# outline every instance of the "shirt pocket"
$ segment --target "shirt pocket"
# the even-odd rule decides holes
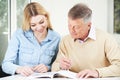
[[[55,54],[55,50],[47,49],[44,51],[44,55],[43,53],[41,60],[43,62],[40,62],[46,65],[49,65],[51,63],[52,59]]]
[[[22,47],[19,52],[19,60],[21,63],[25,63],[29,64],[31,62],[34,49],[26,47]]]

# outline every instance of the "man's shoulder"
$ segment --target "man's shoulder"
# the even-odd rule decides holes
[[[100,29],[96,28],[96,37],[107,38],[113,38],[112,34],[111,34],[106,31],[104,31]]]
[[[73,39],[70,34],[63,36],[62,39],[63,42],[71,42]]]
[[[68,34],[68,35],[63,36],[63,39],[72,39],[71,35]]]

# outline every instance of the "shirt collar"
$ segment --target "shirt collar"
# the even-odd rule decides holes
[[[52,40],[52,35],[51,37],[52,33],[52,30],[48,29],[48,32],[46,38],[43,40],[46,41]]]
[[[91,27],[90,30],[88,37],[89,38],[94,39],[92,40],[96,40],[96,36],[95,27]]]
[[[33,32],[30,28],[30,30],[24,32],[24,35],[28,38],[34,38]]]

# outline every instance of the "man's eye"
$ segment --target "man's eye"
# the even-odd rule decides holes
[[[79,26],[74,26],[77,28],[79,28]]]

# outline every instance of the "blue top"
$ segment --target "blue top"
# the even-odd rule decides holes
[[[60,35],[54,31],[52,30],[48,30],[48,33],[46,38],[40,43],[39,43],[33,34],[32,30],[26,31],[25,32],[21,29],[20,29],[16,31],[13,35],[9,43],[7,51],[5,55],[5,57],[3,61],[2,66],[3,71],[9,74],[15,74],[16,69],[20,66],[32,66],[30,67],[40,64],[46,64],[44,65],[48,66],[48,67],[50,71],[50,68],[52,60],[54,60],[58,51],[58,47],[60,39]]]

